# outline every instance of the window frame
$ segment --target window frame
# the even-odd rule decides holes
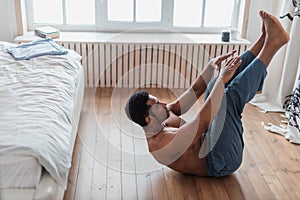
[[[185,27],[173,26],[173,22],[174,0],[162,0],[162,5],[161,22],[125,22],[109,21],[107,15],[107,0],[95,0],[95,25],[72,25],[66,24],[66,17],[65,0],[62,0],[63,4],[62,6],[63,10],[63,24],[49,24],[39,23],[37,24],[33,22],[34,19],[33,12],[26,12],[27,22],[27,27],[30,32],[36,27],[49,25],[57,28],[63,31],[86,31],[109,32],[120,32],[124,31],[137,32],[171,32],[194,33],[220,33],[223,29],[238,28],[239,22],[239,17],[243,14],[240,12],[245,12],[241,6],[243,0],[234,0],[234,9],[233,9],[231,26],[229,27],[226,26],[222,27],[204,27],[205,2],[209,0],[203,0],[203,4],[202,8],[204,12],[202,12],[202,19],[200,27]],[[25,0],[26,11],[33,10],[33,0]],[[134,1],[134,13],[135,11],[135,0]],[[135,19],[135,12],[134,14],[134,21]]]

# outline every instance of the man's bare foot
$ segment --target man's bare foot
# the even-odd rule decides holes
[[[282,26],[279,20],[274,16],[264,11],[260,11],[259,13],[263,21],[263,28],[265,29],[267,37],[266,40],[266,42],[272,45],[274,45],[275,48],[279,48],[281,47],[289,41],[289,35]]]
[[[257,57],[258,59],[264,63],[265,67],[268,67],[272,59],[278,50],[290,40],[289,35],[282,26],[279,20],[274,16],[264,11],[260,11],[259,13],[262,19],[263,23],[263,28],[265,28],[266,35],[265,38],[264,44],[260,52]]]

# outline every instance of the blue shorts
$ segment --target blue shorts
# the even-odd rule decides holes
[[[207,155],[207,172],[208,176],[219,177],[231,174],[238,169],[242,161],[244,144],[243,139],[243,130],[241,118],[241,115],[245,105],[247,103],[253,98],[257,91],[261,90],[263,85],[266,74],[267,74],[265,65],[249,51],[247,51],[241,55],[242,63],[237,70],[234,76],[225,86],[225,93],[220,110],[217,116],[214,120],[210,128],[206,131],[204,139],[206,138],[210,145]],[[212,89],[216,79],[213,79],[208,85],[205,98],[206,99]],[[219,134],[215,133],[219,130]],[[215,142],[211,141],[215,139]]]

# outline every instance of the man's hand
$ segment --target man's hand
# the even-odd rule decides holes
[[[212,67],[212,68],[217,70],[220,71],[221,67],[221,63],[229,57],[234,55],[235,54],[237,50],[233,50],[233,51],[227,53],[216,57],[210,60],[208,64],[208,66]]]
[[[169,111],[169,115],[170,114],[168,118],[168,119],[165,120],[164,123],[166,127],[173,127],[178,128],[182,125],[186,123],[184,119],[176,115],[171,111]]]
[[[233,76],[237,68],[241,65],[242,61],[239,56],[237,56],[235,57],[230,59],[220,71],[220,75],[219,78],[221,78],[223,80],[224,84],[228,82]]]

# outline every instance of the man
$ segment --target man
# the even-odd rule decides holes
[[[226,54],[213,59],[208,64],[189,89],[173,102],[169,104],[159,102],[157,98],[149,94],[145,91],[141,91],[133,94],[126,104],[125,110],[129,118],[143,127],[147,138],[148,148],[150,152],[158,162],[167,166],[179,172],[201,176],[212,176],[216,177],[223,176],[233,173],[241,164],[244,144],[242,135],[243,131],[241,116],[245,104],[251,100],[257,92],[262,88],[267,68],[272,58],[279,49],[289,41],[289,35],[283,28],[277,18],[264,11],[259,12],[262,19],[262,32],[259,38],[247,51],[240,56],[233,56],[235,51]],[[196,101],[206,91],[205,101],[195,119],[190,122],[184,123],[179,116],[187,112]],[[210,80],[215,69],[219,70],[219,74],[217,78]],[[220,69],[221,63],[227,59],[230,60]]]

